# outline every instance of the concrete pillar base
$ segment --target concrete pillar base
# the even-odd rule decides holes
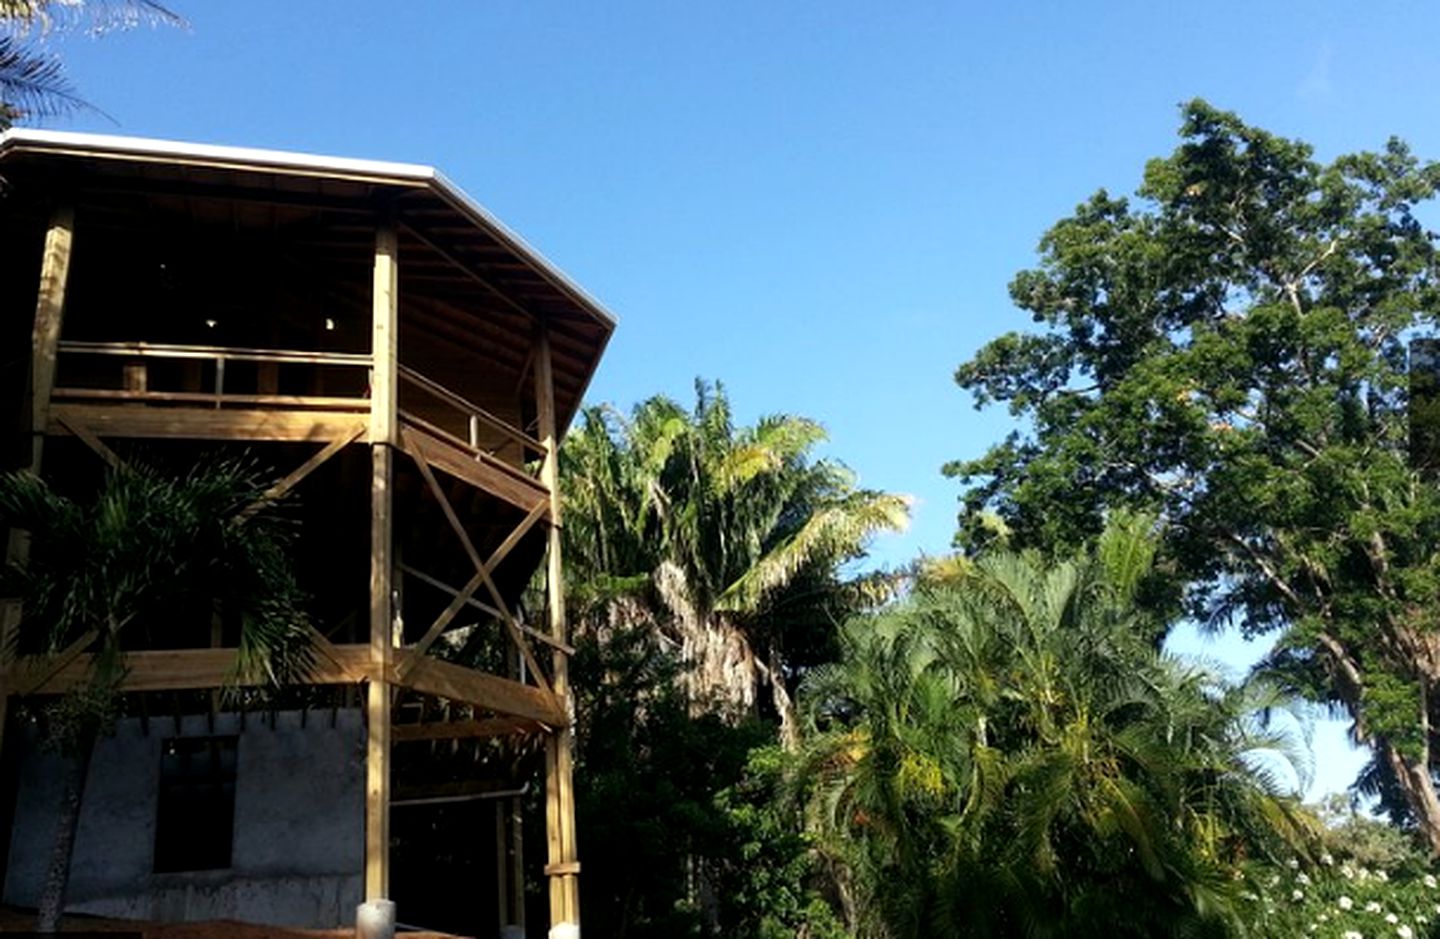
[[[356,939],[394,939],[396,928],[396,906],[393,900],[379,899],[364,902],[357,907],[356,918]]]
[[[561,923],[550,928],[548,935],[550,939],[579,939],[580,935],[580,929],[577,924],[569,923]]]

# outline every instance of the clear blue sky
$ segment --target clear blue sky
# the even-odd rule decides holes
[[[820,419],[832,433],[829,453],[850,463],[866,485],[911,493],[917,500],[912,531],[877,544],[876,557],[887,564],[948,548],[958,488],[938,474],[944,460],[977,454],[1011,427],[1005,413],[976,413],[950,379],[954,368],[989,337],[1027,323],[1006,299],[1008,278],[1032,261],[1040,233],[1098,187],[1131,192],[1146,158],[1172,149],[1179,102],[1199,95],[1273,131],[1313,141],[1322,158],[1404,137],[1423,155],[1439,156],[1440,16],[1430,3],[1052,3],[1013,4],[802,2],[687,3],[435,2],[173,0],[191,26],[52,40],[82,93],[116,120],[85,113],[50,126],[435,164],[616,312],[621,325],[591,395],[626,406],[657,391],[686,399],[696,375],[725,380],[742,419],[781,410]],[[1324,789],[1347,782],[1344,746],[1332,738],[1321,751]],[[1238,641],[1208,649],[1232,661],[1246,657]]]

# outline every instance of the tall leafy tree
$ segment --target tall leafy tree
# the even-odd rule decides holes
[[[1241,921],[1245,863],[1305,840],[1307,824],[1283,790],[1291,780],[1284,768],[1306,765],[1299,724],[1261,720],[1285,701],[1266,687],[1224,688],[1211,676],[1160,656],[1143,634],[1147,614],[1134,603],[1153,556],[1143,521],[1133,519],[1106,532],[1097,552],[1070,562],[1047,564],[1038,555],[993,551],[940,586],[921,586],[905,603],[847,626],[842,662],[814,672],[802,689],[804,712],[811,725],[802,762],[805,800],[858,936],[892,939],[938,935],[993,936],[1223,935]]]
[[[22,652],[41,656],[76,647],[92,650],[89,681],[50,709],[51,742],[70,757],[56,836],[36,920],[42,932],[56,931],[63,911],[73,846],[93,746],[118,710],[127,649],[207,646],[214,622],[233,632],[238,641],[237,678],[276,685],[309,667],[313,655],[301,594],[287,554],[292,524],[275,503],[263,499],[269,482],[244,462],[205,463],[177,479],[138,463],[108,473],[102,486],[88,498],[76,499],[55,491],[33,474],[15,473],[0,476],[0,525],[29,533],[29,559],[0,567],[0,597],[21,603],[22,615],[15,639]]]
[[[649,625],[655,639],[674,644],[685,667],[680,678],[697,709],[712,708],[736,718],[756,711],[757,695],[767,686],[785,739],[793,741],[796,722],[789,687],[796,669],[832,654],[835,623],[864,596],[869,580],[844,578],[842,566],[860,557],[874,533],[902,528],[909,510],[904,497],[857,488],[853,474],[839,463],[810,456],[825,434],[815,422],[787,415],[764,417],[751,427],[736,428],[724,388],[697,383],[697,403],[689,412],[667,397],[654,397],[638,405],[627,418],[605,408],[588,409],[560,452],[567,566],[577,611],[592,625]]]
[[[997,338],[958,369],[957,380],[981,404],[1004,403],[1026,426],[978,458],[952,463],[946,471],[969,483],[960,539],[971,546],[986,540],[985,509],[1000,515],[1018,545],[1068,545],[1089,539],[1116,507],[1142,506],[1164,521],[1163,556],[1186,591],[1187,610],[1204,623],[1279,635],[1272,666],[1306,693],[1346,708],[1359,738],[1375,746],[1382,772],[1435,852],[1440,852],[1440,803],[1434,780],[1440,697],[1440,489],[1411,464],[1407,450],[1406,340],[1432,332],[1440,302],[1440,257],[1422,215],[1440,183],[1440,166],[1419,160],[1397,139],[1381,150],[1317,162],[1309,146],[1250,126],[1234,115],[1195,100],[1182,108],[1181,144],[1171,156],[1149,162],[1135,202],[1100,191],[1043,236],[1040,266],[1016,275],[1010,294],[1037,326]]]

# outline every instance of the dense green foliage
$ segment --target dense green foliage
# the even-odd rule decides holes
[[[811,728],[805,759],[812,822],[822,831],[821,848],[842,869],[858,935],[892,938],[929,936],[1223,935],[1242,924],[1245,865],[1308,843],[1307,816],[1283,795],[1288,767],[1305,767],[1297,726],[1275,716],[1286,702],[1264,686],[1224,688],[1214,677],[1156,654],[1138,625],[1134,592],[1148,574],[1151,552],[1141,521],[1108,530],[1095,557],[1048,564],[1038,556],[991,552],[955,585],[921,589],[905,603],[845,627],[843,661],[811,675],[802,698]]]
[[[577,689],[579,824],[586,840],[582,901],[588,930],[610,937],[791,936],[801,924],[829,922],[829,909],[807,886],[812,874],[807,842],[793,818],[780,814],[781,762],[772,748],[774,727],[750,719],[735,725],[715,713],[692,713],[681,691],[678,657],[635,629],[620,629],[601,643],[589,638],[578,650],[572,675]]]
[[[758,713],[761,687],[769,686],[772,710],[788,737],[794,724],[789,683],[794,672],[834,655],[834,624],[867,598],[866,583],[842,579],[840,566],[859,557],[873,533],[903,526],[909,514],[903,497],[856,488],[853,474],[839,464],[810,456],[825,434],[814,422],[786,415],[765,416],[752,427],[735,428],[724,389],[699,383],[695,408],[689,412],[664,396],[638,404],[627,419],[604,407],[587,410],[561,452],[567,574],[579,628],[602,631],[617,625],[649,624],[651,639],[674,645],[685,668],[680,678],[693,702],[736,717]]]
[[[1010,293],[1038,326],[993,340],[958,370],[957,379],[981,404],[1003,403],[1028,426],[977,459],[952,464],[947,471],[970,483],[960,539],[973,549],[989,539],[982,513],[997,512],[1018,546],[1077,546],[1098,533],[1108,512],[1127,507],[1156,512],[1163,521],[1162,562],[1186,588],[1181,609],[1217,628],[1235,621],[1249,633],[1281,631],[1270,671],[1311,697],[1340,704],[1355,718],[1357,736],[1377,746],[1377,781],[1440,852],[1440,804],[1432,778],[1440,667],[1435,615],[1440,599],[1440,489],[1409,464],[1405,342],[1432,329],[1440,301],[1440,255],[1416,212],[1436,195],[1440,166],[1418,160],[1401,144],[1317,164],[1308,145],[1270,135],[1200,101],[1184,106],[1181,146],[1169,157],[1149,162],[1136,204],[1101,191],[1043,236],[1040,267],[1017,275]]]

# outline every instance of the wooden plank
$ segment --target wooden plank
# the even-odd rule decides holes
[[[462,413],[475,416],[492,429],[537,453],[542,452],[543,447],[539,441],[490,412],[420,373],[402,365],[399,369],[400,378],[412,384],[438,399],[450,405]]]
[[[414,690],[470,704],[498,714],[530,719],[550,727],[559,727],[567,721],[565,710],[553,695],[538,688],[438,660],[427,656],[417,663],[401,684]]]
[[[128,358],[212,359],[223,358],[239,361],[248,361],[284,364],[301,364],[367,367],[371,364],[371,355],[363,353],[312,352],[209,345],[186,345],[137,342],[91,342],[67,340],[59,344],[60,351],[69,353],[120,356]]]
[[[125,654],[126,673],[120,687],[125,692],[191,690],[204,690],[239,685],[263,684],[263,679],[243,679],[238,675],[236,649],[206,649],[136,651]],[[310,673],[298,681],[303,684],[351,684],[367,679],[371,673],[368,645],[348,644],[334,646],[334,662],[324,656],[318,657]],[[92,658],[88,655],[79,655],[51,674],[41,684],[29,690],[30,694],[61,694],[83,685],[90,680]],[[7,670],[7,681],[45,671],[47,661],[26,656],[19,659]]]
[[[33,693],[86,651],[99,635],[96,630],[90,629],[63,650],[52,656],[41,656],[27,657],[25,669],[16,669],[12,674],[11,693],[22,696]]]
[[[77,401],[114,401],[143,404],[169,404],[204,403],[213,408],[217,403],[221,406],[252,405],[278,408],[350,411],[360,412],[367,409],[366,399],[355,396],[307,396],[268,394],[216,394],[212,392],[173,392],[127,389],[102,389],[65,387],[55,389],[53,395],[56,400]]]
[[[358,437],[365,431],[365,427],[357,422],[351,434],[332,441],[293,471],[266,490],[257,501],[248,506],[236,516],[237,521],[243,521],[251,516],[265,505],[282,497],[320,466]]]
[[[57,421],[65,426],[70,432],[84,443],[112,468],[118,468],[124,463],[115,453],[84,426],[80,424],[71,424],[62,416],[57,416]]]
[[[405,414],[405,432],[410,444],[421,459],[435,467],[511,504],[528,513],[538,504],[548,504],[548,496],[541,484],[499,461],[446,441],[416,426],[419,422]]]
[[[52,409],[46,432],[56,435],[68,434],[68,427],[78,424],[99,437],[199,439],[293,442],[298,441],[328,442],[353,434],[357,424],[365,426],[366,416],[302,410],[218,410],[211,408],[145,408],[57,402]]]
[[[533,720],[514,717],[495,717],[474,720],[395,725],[392,729],[392,742],[402,742],[463,739],[480,739],[526,733],[536,733],[544,730],[543,725]]]

